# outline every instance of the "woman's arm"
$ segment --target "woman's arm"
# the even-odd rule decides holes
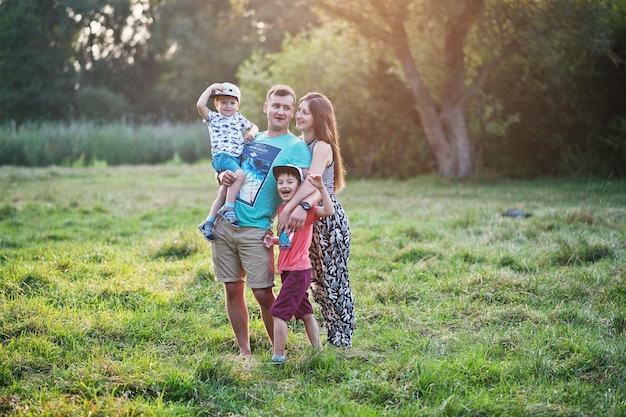
[[[303,181],[293,198],[286,205],[278,219],[277,227],[279,233],[285,228],[293,230],[301,230],[304,225],[306,217],[306,210],[299,206],[300,202],[304,201],[308,202],[311,206],[316,205],[320,200],[320,196],[317,189],[308,181]],[[313,152],[310,167],[308,172],[321,175],[327,166],[331,164],[333,158],[331,146],[325,142],[319,141],[316,145]]]

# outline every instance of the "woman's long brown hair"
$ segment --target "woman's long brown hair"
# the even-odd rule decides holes
[[[344,181],[345,171],[339,145],[339,135],[335,115],[334,108],[331,101],[321,93],[313,92],[307,94],[300,99],[299,103],[307,102],[309,106],[309,110],[314,120],[314,133],[316,138],[329,144],[333,152],[334,168],[334,191],[338,192],[342,190],[344,186]]]

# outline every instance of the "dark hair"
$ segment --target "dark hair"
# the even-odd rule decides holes
[[[314,120],[314,133],[316,138],[329,144],[333,152],[334,170],[334,188],[335,192],[339,192],[344,186],[345,169],[339,145],[339,135],[337,127],[334,109],[331,101],[321,93],[313,92],[307,94],[300,99],[300,103],[307,102],[312,116]]]
[[[301,183],[303,179],[301,169],[294,166],[277,166],[273,167],[272,171],[276,181],[281,174],[286,174],[295,177],[298,181],[298,183]]]

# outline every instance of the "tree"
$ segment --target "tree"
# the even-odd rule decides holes
[[[243,17],[252,31],[248,32],[244,39],[253,46],[254,52],[275,52],[280,51],[285,34],[294,35],[301,31],[318,23],[317,19],[310,6],[311,2],[306,0],[230,0],[234,10],[238,15]]]
[[[294,33],[315,18],[307,3],[281,0],[48,0],[0,0],[0,121],[54,120],[90,117],[97,111],[98,103],[89,101],[84,98],[97,98],[107,104],[113,99],[130,104],[127,117],[132,120],[188,120],[196,117],[194,102],[208,82],[235,80],[238,67],[254,50],[274,52],[280,49],[285,33]],[[87,102],[91,109],[83,107]]]
[[[108,97],[131,92],[138,87],[147,85],[152,88],[148,71],[139,71],[149,66],[139,66],[146,61],[142,57],[142,42],[135,36],[126,39],[129,33],[145,32],[144,22],[140,19],[130,19],[134,8],[144,0],[82,0],[0,0],[0,77],[2,84],[0,91],[0,121],[14,120],[20,123],[29,120],[68,120],[81,115],[81,109],[74,106],[77,89],[84,87],[96,87]]]
[[[138,113],[144,101],[149,96],[155,82],[157,67],[155,63],[154,54],[147,45],[153,20],[154,8],[148,0],[92,0],[88,2],[76,0],[72,1],[65,0],[72,5],[69,11],[72,18],[81,24],[81,31],[73,43],[75,52],[75,64],[79,71],[79,90],[76,104],[79,117],[91,117],[96,109],[89,109],[84,106],[86,97],[98,99],[90,103],[91,106],[109,105],[116,100],[125,103],[116,110],[98,115],[98,119],[111,117],[124,111],[126,117],[132,117],[132,113]],[[81,93],[82,88],[88,91]],[[130,108],[126,104],[133,104]]]
[[[295,32],[314,17],[306,2],[296,2],[281,0],[180,0],[176,1],[163,1],[151,8],[154,19],[150,28],[150,38],[147,45],[154,58],[155,73],[154,86],[143,107],[147,111],[154,111],[154,102],[164,109],[162,117],[187,120],[198,117],[194,104],[201,91],[213,82],[220,81],[237,82],[236,75],[238,68],[254,51],[273,52],[279,50],[286,33]],[[246,103],[249,98],[244,95],[242,102]]]
[[[390,49],[392,58],[400,69],[412,94],[414,106],[418,113],[428,142],[436,157],[439,174],[447,178],[464,178],[472,175],[474,168],[471,142],[465,113],[468,103],[484,86],[489,76],[499,64],[514,53],[539,47],[548,35],[574,28],[574,32],[585,33],[579,27],[591,27],[584,21],[589,7],[605,7],[601,2],[589,0],[576,1],[542,0],[531,1],[471,0],[368,0],[351,1],[320,0],[319,13],[327,19],[341,19],[351,23],[371,42],[381,43]],[[480,48],[480,44],[490,46],[483,54],[471,54]],[[477,33],[488,26],[492,32]],[[555,20],[553,14],[559,15],[564,21]]]
[[[478,0],[457,1],[453,3],[448,1],[439,2],[430,10],[437,14],[443,35],[443,50],[442,71],[445,75],[445,85],[438,104],[435,100],[413,55],[410,36],[407,31],[409,21],[425,15],[429,8],[425,3],[412,0],[368,0],[356,2],[338,2],[322,0],[325,9],[323,13],[336,16],[354,24],[367,38],[384,44],[390,47],[404,75],[414,100],[414,105],[419,114],[426,137],[436,157],[440,175],[449,178],[460,178],[470,176],[473,170],[470,143],[464,112],[468,97],[465,86],[465,73],[463,48],[465,39],[472,24],[481,11],[484,1]],[[421,23],[427,24],[422,18]]]
[[[286,39],[279,54],[256,54],[242,65],[238,73],[243,91],[252,92],[250,99],[244,101],[245,113],[253,120],[263,121],[262,106],[268,87],[278,82],[292,86],[299,97],[311,91],[324,93],[334,104],[340,135],[340,143],[344,160],[350,174],[354,176],[384,176],[400,178],[410,177],[433,170],[432,154],[424,143],[415,111],[403,104],[411,99],[410,92],[400,77],[394,71],[389,71],[381,51],[375,48],[370,49],[357,33],[345,24],[332,25],[327,24]]]
[[[515,39],[520,46],[515,54],[500,63],[490,76],[488,82],[469,107],[474,148],[484,167],[508,176],[567,175],[609,174],[618,172],[609,148],[598,139],[607,132],[609,121],[617,114],[625,114],[624,102],[610,97],[623,95],[624,85],[619,76],[623,71],[611,61],[624,54],[612,39],[620,39],[618,27],[613,20],[623,21],[610,10],[614,2],[556,1],[540,1],[512,9],[504,6],[506,2],[488,4],[478,31],[485,39]],[[490,56],[489,51],[500,47],[492,41],[481,48],[476,40],[470,39],[469,43],[478,56]],[[476,129],[476,122],[485,124],[483,130]],[[495,26],[488,21],[499,22]]]
[[[0,2],[0,92],[0,121],[13,120],[20,124],[27,120],[60,119],[71,117],[71,104],[76,71],[72,65],[72,53],[71,42],[79,27],[68,17],[63,3],[43,0],[5,0]]]

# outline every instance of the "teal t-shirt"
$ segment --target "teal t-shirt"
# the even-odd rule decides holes
[[[301,168],[309,168],[311,160],[311,154],[305,142],[291,133],[275,137],[267,137],[265,131],[256,136],[254,141],[247,143],[241,156],[241,166],[245,173],[246,179],[239,192],[236,204],[236,213],[240,227],[254,227],[264,229],[270,229],[275,215],[279,206],[282,202],[277,192],[276,181],[272,173],[272,166],[291,164]]]

